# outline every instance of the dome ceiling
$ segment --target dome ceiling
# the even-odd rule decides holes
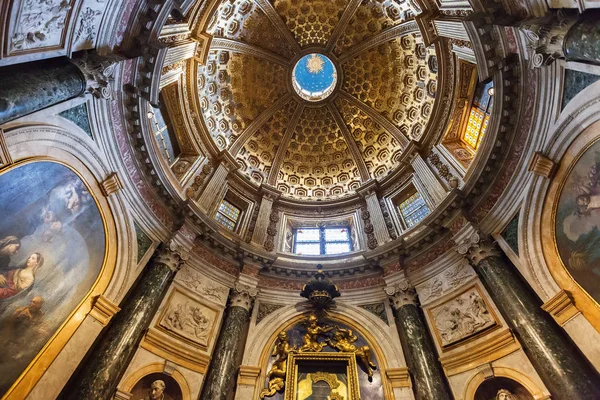
[[[269,0],[226,0],[218,4],[205,30],[213,37],[205,65],[198,67],[198,93],[204,121],[217,148],[228,151],[237,159],[241,172],[257,185],[266,183],[282,191],[283,195],[306,200],[339,198],[350,194],[366,181],[383,177],[399,165],[404,150],[410,141],[421,139],[433,110],[437,87],[437,62],[435,48],[424,45],[408,2],[391,1]],[[337,76],[337,84],[332,94],[317,102],[306,100],[297,94],[292,84],[294,67],[300,58],[311,53],[321,54],[332,60]]]

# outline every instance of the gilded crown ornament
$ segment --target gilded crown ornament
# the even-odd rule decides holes
[[[317,272],[313,277],[311,281],[304,285],[300,295],[308,299],[312,306],[319,310],[323,310],[333,305],[334,299],[340,296],[340,293],[337,286],[332,283],[331,280],[327,279],[324,273],[322,271],[323,267],[320,263],[317,267]]]

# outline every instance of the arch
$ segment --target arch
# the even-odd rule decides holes
[[[511,379],[517,382],[526,388],[533,397],[537,400],[541,400],[548,399],[550,395],[546,395],[542,389],[530,378],[521,372],[511,368],[505,367],[492,367],[493,373],[493,377],[502,377]],[[464,390],[462,399],[467,400],[473,400],[476,392],[478,388],[486,379],[491,378],[481,371],[480,372],[471,377],[467,383]]]
[[[192,400],[191,390],[187,381],[183,375],[178,369],[174,369],[169,375],[165,373],[165,363],[157,362],[147,364],[133,372],[126,378],[125,378],[119,388],[129,393],[139,381],[144,377],[153,373],[163,373],[172,377],[178,384],[182,392],[182,400]]]
[[[365,339],[373,351],[379,365],[385,398],[393,398],[393,394],[391,384],[385,373],[386,369],[406,366],[398,335],[394,324],[388,325],[369,312],[361,308],[341,303],[338,303],[334,312],[329,313],[328,318],[346,324]],[[248,338],[244,358],[244,365],[252,365],[261,367],[261,372],[256,382],[255,393],[261,390],[267,375],[266,367],[270,358],[271,348],[280,331],[289,329],[303,319],[310,310],[303,306],[293,305],[275,311],[255,326],[251,334]],[[368,332],[366,326],[372,327]]]
[[[596,330],[600,332],[600,305],[585,291],[578,284],[568,272],[561,259],[556,246],[554,228],[545,230],[542,225],[543,221],[554,221],[554,212],[565,181],[572,167],[583,152],[598,136],[600,132],[600,82],[596,82],[579,93],[564,109],[548,134],[551,139],[542,152],[557,163],[558,167],[552,179],[537,179],[533,181],[525,202],[525,207],[528,211],[520,234],[528,238],[525,250],[525,254],[531,274],[547,295],[546,300],[562,289],[569,292],[572,296],[576,307]]]
[[[68,343],[92,308],[96,297],[101,294],[115,303],[119,302],[128,287],[125,282],[129,279],[129,263],[134,254],[129,240],[120,240],[123,236],[130,237],[133,229],[129,222],[125,207],[117,196],[104,197],[100,183],[109,175],[103,159],[99,156],[100,152],[89,137],[70,132],[61,127],[48,125],[26,124],[7,129],[4,134],[7,148],[14,162],[1,169],[8,171],[22,164],[40,161],[49,161],[64,165],[76,174],[84,183],[94,200],[102,219],[106,238],[104,260],[96,279],[88,291],[47,342],[24,371],[7,391],[6,398],[25,398],[51,366],[54,360]],[[54,122],[59,118],[51,118]]]

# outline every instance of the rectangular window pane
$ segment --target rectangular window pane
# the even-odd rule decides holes
[[[230,219],[236,223],[238,219],[240,214],[240,209],[234,206],[230,203],[225,200],[223,200],[219,207],[218,211],[226,216]]]
[[[339,254],[346,253],[350,252],[350,244],[347,242],[343,243],[326,243],[325,246],[325,254]]]
[[[298,229],[296,232],[296,242],[303,242],[310,241],[319,242],[320,240],[320,230],[317,228],[301,228],[303,229]]]
[[[227,229],[233,231],[235,227],[235,223],[219,212],[215,215],[215,220],[221,224]]]
[[[324,230],[325,232],[325,240],[326,242],[337,241],[347,241],[348,239],[348,229],[346,228],[329,228]]]
[[[296,254],[309,255],[319,255],[320,253],[320,243],[296,243]]]
[[[404,220],[408,228],[412,227],[425,218],[425,216],[429,214],[430,211],[421,195],[417,191],[402,203],[401,203],[399,207]]]

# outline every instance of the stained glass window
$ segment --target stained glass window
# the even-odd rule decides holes
[[[227,229],[234,231],[238,221],[241,211],[240,209],[236,207],[232,204],[225,200],[223,200],[220,204],[214,219]]]
[[[296,254],[309,255],[314,255],[339,254],[351,252],[352,248],[349,228],[345,226],[341,227],[317,228],[296,228],[294,235],[294,251]]]
[[[463,136],[463,140],[474,149],[477,150],[486,132],[493,104],[493,81],[479,84],[476,89],[466,128]]]
[[[430,211],[422,196],[417,192],[413,194],[401,203],[400,202],[399,208],[403,219],[406,225],[406,228],[410,228],[418,223],[424,219],[428,215]]]

